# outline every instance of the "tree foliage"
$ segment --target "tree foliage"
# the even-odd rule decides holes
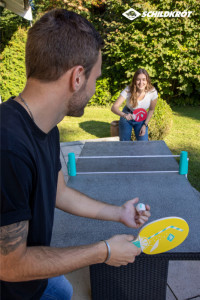
[[[43,13],[53,8],[63,8],[75,11],[91,21],[104,38],[105,42],[105,47],[103,51],[103,64],[102,77],[97,83],[97,94],[91,99],[90,104],[100,104],[111,103],[116,100],[120,92],[125,86],[129,84],[135,71],[140,67],[145,68],[149,73],[153,84],[158,90],[162,98],[166,100],[171,105],[175,104],[182,105],[199,105],[200,83],[200,55],[199,51],[200,31],[200,20],[198,14],[200,10],[200,2],[197,0],[150,0],[146,1],[114,0],[33,0],[35,20],[39,18]],[[24,82],[25,74],[25,70],[22,66],[22,55],[24,55],[24,45],[22,46],[24,39],[20,40],[21,45],[20,49],[14,39],[18,39],[23,28],[19,27],[19,35],[14,35],[9,43],[4,50],[2,56],[4,65],[1,69],[1,74],[5,86],[1,93],[3,100],[6,100],[8,94],[13,94],[13,85],[10,78],[14,78],[16,73],[18,74],[19,90],[23,89],[20,83]],[[133,8],[142,14],[143,11],[192,11],[191,16],[177,18],[139,17],[132,21],[129,20],[121,14],[130,8]],[[9,31],[13,33],[19,24],[18,16],[15,23],[13,16],[6,19],[6,14],[4,14],[4,20],[2,25],[1,25],[4,37],[3,43],[6,45],[10,37],[5,28],[9,24],[13,29]],[[19,63],[16,61],[19,56]]]
[[[199,98],[200,90],[200,57],[199,53],[200,31],[200,20],[199,18],[200,2],[195,0],[183,1],[157,1],[153,0],[132,2],[133,1],[107,0],[104,12],[97,15],[93,19],[98,29],[104,37],[106,44],[104,52],[104,76],[110,79],[110,91],[112,95],[129,84],[135,71],[140,67],[145,68],[149,73],[155,86],[158,90],[161,96],[171,104],[200,104]],[[130,8],[133,8],[141,13],[144,11],[192,11],[191,17],[169,18],[146,18],[138,17],[133,22],[126,18],[121,14]]]
[[[2,52],[5,47],[9,42],[13,35],[18,29],[19,27],[23,27],[26,28],[29,26],[29,22],[21,17],[17,15],[6,9],[3,9],[1,6],[0,9],[0,16],[1,20],[0,25],[1,38],[0,51]]]

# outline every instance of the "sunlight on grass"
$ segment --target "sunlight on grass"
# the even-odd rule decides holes
[[[191,183],[194,187],[200,191],[200,108],[177,108],[172,110],[174,115],[173,122],[173,126],[169,135],[164,139],[166,143],[170,149],[174,154],[180,154],[181,151],[187,151],[189,159],[189,167],[188,178]]]
[[[84,115],[80,118],[70,117],[65,117],[62,122],[59,123],[60,138],[61,142],[74,141],[90,139],[101,138],[110,136],[110,123],[114,120],[120,119],[110,111],[110,108],[98,107],[86,107]]]
[[[188,179],[194,187],[200,191],[200,107],[185,107],[181,108],[173,108],[173,126],[168,136],[164,140],[174,155],[175,154],[180,154],[181,151],[187,151],[189,158],[189,168]],[[117,120],[120,118],[112,113],[109,107],[86,107],[85,113],[81,118],[65,117],[62,122],[59,123],[60,138],[61,142],[75,141],[99,138],[108,137],[110,136],[110,124],[113,120]]]

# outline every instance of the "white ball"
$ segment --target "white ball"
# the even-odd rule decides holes
[[[138,212],[141,211],[145,211],[146,209],[145,204],[142,203],[138,203],[136,207],[136,209]]]

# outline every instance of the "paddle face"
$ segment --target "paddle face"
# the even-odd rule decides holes
[[[133,118],[136,122],[140,122],[145,120],[147,117],[147,112],[146,110],[142,108],[137,108],[139,109],[135,109],[133,112]]]
[[[141,250],[145,253],[151,255],[165,252],[170,250],[176,247],[184,241],[187,236],[189,232],[189,227],[187,223],[184,219],[176,217],[170,217],[166,218],[162,218],[148,224],[142,228],[139,234],[138,239],[139,241],[133,242],[137,247],[138,242],[140,243]]]

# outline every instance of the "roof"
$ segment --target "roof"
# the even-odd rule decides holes
[[[1,6],[17,14],[30,21],[32,21],[32,12],[31,7],[28,0],[0,0],[0,6]]]

